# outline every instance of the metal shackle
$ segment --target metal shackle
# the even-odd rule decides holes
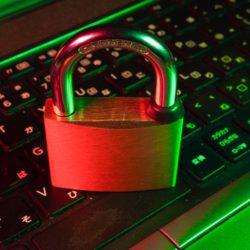
[[[63,45],[59,51],[53,62],[51,78],[52,83],[54,112],[59,116],[68,116],[74,113],[74,107],[73,72],[78,62],[87,54],[94,51],[105,48],[123,48],[134,51],[143,56],[151,63],[155,71],[155,79],[156,83],[155,88],[155,94],[151,102],[151,106],[161,109],[173,107],[176,102],[177,80],[177,74],[172,54],[164,43],[164,42],[152,35],[144,31],[130,28],[123,28],[118,26],[104,25],[100,25],[84,30],[76,35]]]

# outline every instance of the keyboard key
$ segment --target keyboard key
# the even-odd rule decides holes
[[[29,181],[31,177],[31,175],[30,171],[24,163],[13,155],[11,154],[8,154],[4,155],[0,155],[1,160],[0,163],[0,194],[2,195],[11,192],[11,191],[16,189]]]
[[[242,51],[243,51],[243,53],[250,55],[250,33],[246,33],[246,34],[240,37],[235,41],[234,46],[238,48]]]
[[[76,69],[76,75],[79,76],[83,77],[81,76],[87,77],[92,75],[92,76],[102,72],[106,69],[107,69],[107,64],[108,58],[107,53],[105,56],[105,52],[99,53],[94,52],[88,54],[82,59],[80,61]]]
[[[47,73],[37,74],[37,73],[31,77],[31,82],[33,85],[40,93],[46,97],[50,97],[52,93],[51,88],[51,76],[49,72],[45,72]]]
[[[160,1],[159,3],[153,4],[150,8],[150,12],[157,16],[161,14],[167,13],[172,11],[176,8],[178,3],[175,2],[177,1],[170,1],[164,2],[166,1]]]
[[[123,61],[127,61],[125,60],[131,59],[136,56],[136,53],[125,49],[119,48],[106,48],[106,51],[109,58],[109,61],[111,61],[111,64],[117,64]]]
[[[186,60],[190,60],[202,55],[208,52],[212,47],[211,42],[196,32],[192,32],[192,33],[185,34],[181,36],[176,37],[169,43],[169,47],[183,58]]]
[[[125,17],[120,20],[124,25],[135,25],[139,22],[140,22],[146,18],[147,18],[147,15],[145,15],[145,12],[148,12],[147,10],[144,11],[136,12],[129,15]],[[148,14],[150,13],[146,13]],[[119,23],[119,20],[118,21]]]
[[[53,48],[37,56],[36,59],[37,62],[42,65],[49,63],[51,63],[57,53],[57,50]]]
[[[41,123],[43,124],[43,119],[45,108],[45,101],[42,101],[38,103],[31,108],[31,113],[35,115],[34,116],[38,118]]]
[[[178,11],[176,11],[169,13],[161,15],[160,17],[162,21],[166,26],[169,29],[173,32],[179,34],[180,34],[186,31],[194,29],[199,25],[200,18],[197,16],[191,11],[185,8],[181,9],[178,9]]]
[[[39,173],[47,174],[49,171],[49,166],[47,152],[46,146],[44,141],[42,140],[36,140],[25,147],[25,155],[27,155],[27,156],[36,167],[38,169]]]
[[[150,83],[149,85],[148,83],[146,87],[139,91],[138,95],[134,95],[136,96],[145,97],[150,97],[154,95],[155,89],[155,83]],[[187,95],[186,91],[181,87],[183,86],[178,86],[177,92],[177,96],[181,99],[186,97]]]
[[[246,73],[240,73],[242,74],[235,75],[231,78],[222,82],[220,82],[219,87],[219,88],[221,91],[235,102],[240,105],[248,103],[250,100],[250,75]]]
[[[123,94],[127,94],[133,90],[137,89],[142,86],[150,80],[150,75],[147,69],[141,65],[134,61],[129,62],[123,65],[120,65],[108,72],[107,71],[106,79],[116,88],[120,90]]]
[[[212,66],[216,69],[223,74],[229,74],[243,67],[246,63],[248,59],[242,52],[236,50],[235,48],[231,47],[232,48],[227,47],[220,50],[214,51],[212,55],[208,56],[205,60],[208,64]]]
[[[28,112],[24,112],[17,114],[0,119],[0,143],[6,151],[11,151],[36,138],[41,135],[41,128],[37,120]]]
[[[23,83],[17,83],[9,85],[5,87],[0,90],[0,109],[3,113],[7,114],[11,114],[18,110],[22,109],[31,105],[35,103],[39,98],[39,96],[37,92],[26,82],[21,82]]]
[[[223,161],[212,151],[207,148],[203,145],[197,142],[192,142],[192,143],[185,145],[184,149],[182,151],[181,149],[180,163],[183,169],[186,171],[197,180],[199,181],[203,181],[207,179],[225,167]]]
[[[232,17],[235,22],[241,24],[243,27],[248,28],[250,27],[250,4],[248,1],[248,3],[235,10],[230,16]]]
[[[249,136],[242,131],[238,128],[236,128],[233,124],[227,123],[227,124],[220,126],[215,129],[211,130],[207,136],[205,136],[205,138],[211,145],[211,146],[230,160],[235,161],[239,159],[245,155],[250,151],[250,141]]]
[[[3,202],[1,202],[0,209],[0,244],[7,244],[13,240],[20,237],[23,234],[31,230],[35,227],[39,226],[40,222],[38,218],[32,210],[20,199],[16,199],[14,200],[10,200]]]
[[[188,136],[192,135],[201,129],[201,125],[200,124],[195,118],[188,113],[185,115],[183,127],[182,137],[185,138],[190,137]]]
[[[26,60],[21,62],[20,62],[13,66],[8,68],[4,69],[2,74],[5,78],[9,79],[10,77],[11,79],[16,78],[20,76],[33,70],[34,69],[30,62]]]
[[[118,91],[117,89],[105,79],[102,77],[98,77],[94,78],[88,78],[81,82],[78,82],[75,87],[75,96],[78,97],[89,97],[93,96],[100,97],[111,96],[115,96]]]
[[[237,115],[234,121],[243,129],[247,132],[250,133],[250,110],[246,110],[244,111],[243,111],[238,114]]]
[[[203,27],[202,26],[200,30],[201,34],[202,34],[206,36],[212,41],[216,43],[222,43],[232,38],[239,33],[239,30],[233,25],[224,17],[222,17],[216,19],[207,25]]]
[[[186,107],[195,115],[199,118],[205,123],[210,123],[214,122],[230,113],[234,110],[231,104],[223,97],[218,93],[214,91],[210,90],[205,92],[201,94],[196,98],[186,102]]]
[[[203,88],[219,79],[219,74],[213,69],[201,62],[192,62],[194,63],[185,64],[181,67],[178,70],[179,80],[181,84],[182,85],[189,89],[193,91]]]
[[[196,13],[196,15],[199,15],[207,19],[209,19],[213,18],[217,16],[221,16],[226,11],[225,6],[225,1],[223,0],[210,0],[209,2],[207,1],[199,1],[199,0],[194,2],[190,5],[190,9]]]
[[[29,194],[34,202],[41,210],[47,217],[52,217],[56,216],[71,206],[85,199],[85,196],[83,195],[78,191],[59,188],[53,187],[49,184],[41,183],[43,184],[36,184],[29,192]]]
[[[162,39],[166,40],[170,40],[171,36],[170,34],[170,30],[164,26],[161,22],[161,21],[156,18],[153,18],[148,20],[142,24],[140,24],[140,28],[145,30],[150,33],[157,36]]]

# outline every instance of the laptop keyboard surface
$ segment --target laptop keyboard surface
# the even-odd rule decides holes
[[[119,16],[113,19],[113,23],[126,25],[144,29],[164,40],[171,50],[175,58],[178,71],[178,89],[177,94],[184,104],[185,110],[178,182],[175,188],[165,190],[115,194],[98,193],[61,189],[50,186],[49,171],[43,123],[44,101],[52,95],[50,72],[51,64],[61,43],[54,43],[45,50],[35,49],[21,60],[12,60],[11,64],[2,64],[0,71],[0,245],[4,249],[56,249],[76,249],[81,243],[85,249],[108,247],[110,242],[114,241],[165,209],[170,209],[169,216],[155,224],[155,228],[145,230],[145,235],[141,232],[124,245],[125,250],[186,210],[249,171],[250,161],[250,42],[250,1],[212,0],[214,1],[156,1]],[[75,97],[153,96],[154,92],[154,71],[146,60],[132,52],[121,49],[108,49],[88,54],[79,63],[74,74]],[[185,205],[174,210],[178,202]],[[73,241],[65,245],[67,237]],[[52,242],[49,248],[47,242]]]

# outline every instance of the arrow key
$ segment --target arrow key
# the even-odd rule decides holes
[[[50,217],[52,218],[56,216],[73,205],[85,199],[84,195],[78,191],[58,188],[54,187],[47,183],[42,183],[35,185],[31,190],[30,188],[29,194],[33,201],[45,215],[46,217]]]

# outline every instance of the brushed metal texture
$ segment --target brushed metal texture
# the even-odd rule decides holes
[[[77,109],[75,113],[68,117],[59,117],[54,112],[51,98],[46,102],[44,118],[52,184],[57,187],[95,191],[132,191],[157,189],[175,186],[178,164],[178,160],[180,145],[182,123],[183,119],[176,120],[175,122],[164,124],[155,121],[146,114],[146,109],[150,99],[148,98],[126,98],[83,98],[75,100]]]

